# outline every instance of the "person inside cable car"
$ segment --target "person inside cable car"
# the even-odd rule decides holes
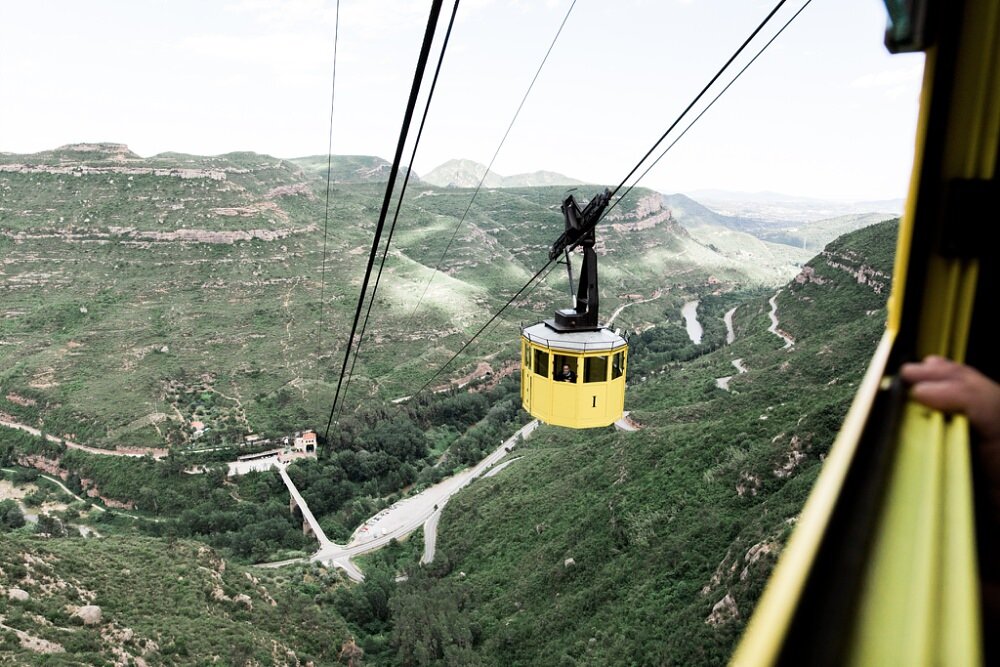
[[[556,379],[559,381],[574,383],[576,382],[576,374],[570,367],[568,363],[564,363],[560,372],[556,375]]]

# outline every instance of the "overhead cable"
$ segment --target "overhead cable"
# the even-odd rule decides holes
[[[395,154],[388,181],[362,285],[350,334],[347,341],[342,367],[324,436],[328,437],[329,432],[337,405],[350,356],[367,289],[388,211],[395,182],[424,73],[443,0],[433,0],[416,68]]]
[[[345,401],[341,401],[340,409],[337,418],[343,410],[347,394],[371,313],[386,261],[388,252],[392,239],[415,159],[417,151],[424,128],[445,55],[459,5],[460,0],[455,0],[448,26],[443,42],[419,127],[414,143],[409,164],[398,196],[395,210],[383,250],[379,267],[369,300],[367,309],[356,345],[350,370],[348,374],[344,391]]]
[[[333,56],[333,69],[331,85],[331,92],[328,149],[328,157],[326,187],[324,216],[321,273],[320,311],[320,331],[325,330],[325,279],[327,256],[328,227],[330,208],[330,200],[332,176],[333,138],[334,116],[334,106],[336,87],[336,76],[337,54],[339,31],[339,13],[340,1],[337,0],[335,14]],[[322,336],[318,339],[318,344],[322,345]]]
[[[691,122],[660,154],[640,175],[633,184],[629,186],[616,203],[625,197],[673,147],[718,100],[740,77],[787,27],[802,13],[812,0],[806,0],[804,4],[798,9],[753,57]]]
[[[411,320],[425,297],[431,282],[439,271],[441,266],[473,204],[487,176],[517,119],[528,97],[559,37],[577,1],[573,0],[569,7],[532,80],[524,94],[511,120],[488,165],[479,180],[471,198],[455,228],[449,241],[429,277],[420,296],[410,314],[407,325]]]
[[[612,193],[612,198],[616,194],[674,129],[743,51],[785,3],[788,0],[780,0],[763,20],[687,106],[619,184]],[[594,224],[596,225],[602,219],[615,207],[620,199],[614,202]]]
[[[777,4],[685,109],[639,161],[636,165],[615,189],[612,195],[617,193],[696,104],[772,18],[787,0],[780,0]],[[418,394],[429,386],[463,352],[477,339],[479,335],[509,307],[533,281],[547,269],[555,260],[550,258],[472,337],[423,385],[413,395]],[[707,110],[771,44],[803,10],[812,0],[808,0],[758,52],[741,70],[736,76],[688,126],[680,136],[687,132]],[[598,224],[662,157],[680,138],[679,136],[643,173],[632,186],[605,211],[603,215],[584,231],[588,231]],[[568,248],[573,250],[574,245]]]

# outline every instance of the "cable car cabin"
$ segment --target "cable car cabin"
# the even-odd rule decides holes
[[[579,245],[583,250],[583,263],[574,308],[557,310],[554,318],[525,328],[522,332],[522,359],[521,394],[523,408],[543,423],[572,428],[608,427],[623,416],[627,357],[627,341],[598,322],[597,258],[594,250],[595,238],[594,229],[610,199],[610,192],[606,190],[593,198],[582,211],[571,194],[562,203],[566,230],[553,245],[549,253],[550,262],[564,253],[572,282],[572,271],[569,265],[569,252]]]
[[[573,428],[587,428],[608,426],[621,418],[624,410],[625,376],[627,357],[627,344],[625,339],[604,327],[589,331],[559,332],[543,321],[522,330],[522,371],[521,392],[523,408],[544,423]]]

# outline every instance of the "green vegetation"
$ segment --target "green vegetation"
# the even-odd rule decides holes
[[[23,592],[0,597],[0,659],[15,664],[80,665],[114,664],[116,660],[141,660],[157,665],[228,664],[334,664],[342,644],[350,638],[345,624],[329,605],[317,603],[311,586],[318,578],[339,586],[339,577],[325,570],[309,568],[276,574],[249,570],[224,562],[214,551],[196,543],[142,538],[72,539],[42,539],[7,535],[0,542],[0,588]],[[15,632],[46,642],[55,652],[42,656],[23,647]],[[87,621],[74,610],[97,607],[97,621]]]
[[[305,556],[315,548],[273,472],[228,478],[218,461],[246,451],[245,433],[279,437],[326,422],[381,193],[378,159],[345,158],[335,164],[329,230],[322,229],[326,167],[318,157],[291,162],[246,152],[210,158],[166,153],[144,161],[121,148],[78,149],[0,158],[0,164],[31,167],[0,171],[0,248],[6,258],[0,278],[0,414],[59,436],[98,447],[168,447],[168,458],[98,456],[13,429],[0,428],[0,459],[13,483],[30,491],[21,501],[0,500],[0,589],[20,592],[0,597],[0,662],[61,665],[144,661],[148,664],[336,664],[349,655],[384,665],[716,665],[726,662],[819,470],[882,329],[892,267],[895,223],[879,224],[834,241],[775,296],[781,329],[796,339],[793,348],[769,331],[773,276],[801,268],[801,253],[778,254],[771,265],[748,268],[738,239],[709,247],[680,226],[679,217],[707,216],[692,203],[634,190],[603,227],[602,304],[605,314],[628,302],[615,323],[632,332],[627,406],[641,431],[573,431],[543,426],[516,450],[517,461],[497,475],[478,480],[444,507],[434,563],[419,567],[420,535],[363,558],[366,582],[348,585],[337,571],[314,564],[249,571],[245,563]],[[330,538],[343,540],[370,515],[474,462],[524,422],[516,379],[518,322],[538,321],[567,299],[561,271],[516,303],[450,370],[470,383],[391,403],[422,385],[541,264],[562,223],[556,209],[563,187],[482,191],[439,268],[439,260],[472,192],[412,184],[345,405],[318,459],[288,469]],[[705,335],[699,346],[687,339],[679,309],[696,298]],[[89,501],[73,499],[25,465],[58,466],[73,494],[98,494]],[[25,636],[59,647],[66,653],[31,654]],[[735,343],[727,344],[723,315],[734,308]],[[101,620],[91,626],[76,610],[99,605]],[[40,509],[37,526],[25,521],[24,507]],[[727,391],[715,381],[731,375]]]
[[[871,286],[849,280],[814,293],[812,301],[779,299],[779,313],[793,321],[836,304],[839,313],[821,328],[802,331],[790,350],[770,332],[766,294],[739,306],[737,342],[709,354],[667,363],[665,372],[633,379],[627,404],[644,429],[635,433],[544,428],[518,449],[519,459],[509,471],[479,482],[448,504],[442,519],[435,566],[397,586],[392,642],[398,665],[433,665],[462,656],[466,664],[499,665],[570,664],[585,665],[632,664],[718,665],[726,662],[815,478],[883,328],[884,316],[869,313]],[[858,234],[831,248],[867,247],[866,264],[876,261],[895,231],[891,223]],[[728,393],[713,383],[732,357],[743,358],[750,372],[733,376]],[[819,258],[811,266],[832,272],[842,262]],[[644,364],[638,345],[634,363]]]
[[[121,146],[105,145],[1,157],[0,239],[5,261],[0,280],[0,411],[18,421],[85,444],[103,447],[237,448],[248,432],[277,437],[320,425],[335,392],[344,345],[383,192],[382,160],[347,156],[334,159],[334,183],[326,206],[326,159],[282,160],[246,152],[206,158],[169,153],[142,160]],[[372,395],[393,400],[420,387],[545,261],[550,243],[563,229],[557,204],[565,193],[562,186],[481,191],[470,209],[471,189],[443,189],[412,182],[401,215],[347,400],[352,408]],[[771,284],[777,269],[790,276],[788,262],[739,264],[694,241],[649,190],[635,189],[616,207],[602,229],[602,303],[607,314],[630,295],[651,299],[622,313],[623,325],[635,331],[658,320],[667,299],[697,298],[749,282]],[[494,372],[513,360],[519,322],[536,321],[566,303],[565,273],[556,272],[505,313],[508,323],[492,329],[450,367],[454,376],[463,376],[487,356]],[[190,427],[196,420],[206,424],[203,432]]]

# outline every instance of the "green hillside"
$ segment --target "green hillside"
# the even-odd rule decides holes
[[[59,665],[142,658],[149,664],[205,664],[230,649],[234,664],[332,664],[352,634],[370,665],[721,664],[731,651],[819,469],[883,327],[896,233],[895,223],[880,223],[837,239],[803,265],[802,251],[738,234],[711,242],[700,236],[716,216],[691,200],[636,189],[613,209],[598,231],[603,316],[631,333],[628,408],[641,431],[539,429],[499,475],[478,481],[445,507],[434,565],[416,568],[417,543],[399,545],[365,563],[366,583],[348,586],[334,573],[312,568],[245,573],[238,564],[307,556],[315,547],[273,472],[231,479],[210,462],[230,460],[246,432],[278,436],[326,422],[383,192],[378,158],[338,158],[327,202],[326,166],[317,158],[288,161],[247,152],[210,157],[168,154],[141,159],[119,144],[95,144],[0,158],[0,418],[98,447],[168,447],[165,461],[97,455],[0,427],[1,484],[26,496],[2,502],[0,659],[19,659],[40,647],[66,650],[36,660]],[[405,200],[343,414],[318,460],[294,465],[289,472],[330,538],[344,541],[359,523],[402,497],[477,461],[523,423],[514,371],[520,327],[567,303],[565,271],[557,265],[542,286],[527,293],[442,378],[472,379],[474,391],[452,391],[388,403],[419,388],[544,262],[552,239],[560,233],[563,187],[484,189],[470,207],[472,190],[414,183]],[[700,345],[689,340],[679,311],[696,298],[704,335]],[[90,627],[71,615],[86,602],[102,607],[102,623]],[[21,465],[61,474],[72,496]],[[736,339],[729,345],[723,315],[733,309]],[[210,464],[201,474],[187,474],[192,461]],[[780,334],[770,333],[773,300]],[[81,496],[99,494],[97,510]]]
[[[377,158],[337,156],[327,202],[326,161],[315,158],[287,161],[248,152],[205,157],[168,153],[141,159],[121,144],[87,144],[29,155],[0,154],[0,416],[87,444],[105,447],[189,447],[238,442],[249,431],[277,435],[320,425],[329,410],[385,186],[379,176],[385,164]],[[562,229],[562,187],[483,190],[472,205],[472,189],[440,189],[414,182],[406,195],[347,400],[353,405],[371,395],[389,399],[410,394],[440,368],[545,261],[549,245]],[[623,312],[619,324],[634,331],[649,325],[690,298],[757,285],[780,285],[798,269],[786,257],[760,257],[751,263],[699,243],[685,231],[655,193],[635,189],[608,217],[600,233],[603,312],[641,300]],[[505,313],[505,320],[480,338],[477,345],[448,369],[452,377],[466,376],[485,359],[493,371],[512,361],[520,322],[539,320],[567,302],[565,271],[557,270]],[[192,421],[209,426],[201,441],[193,442]]]
[[[26,451],[61,457],[108,493],[137,499],[148,511],[80,515],[81,503],[55,514],[70,527],[89,526],[98,533],[90,538],[38,536],[32,527],[8,528],[0,541],[0,659],[19,664],[95,664],[142,659],[147,664],[336,665],[352,653],[372,665],[724,665],[748,617],[815,478],[883,327],[896,230],[895,222],[873,226],[836,240],[781,289],[704,296],[698,311],[706,332],[700,347],[681,340],[682,325],[670,307],[640,303],[656,326],[633,336],[627,407],[642,427],[638,432],[574,431],[544,426],[510,455],[517,460],[497,475],[477,481],[446,505],[433,564],[417,568],[418,538],[365,559],[366,582],[347,585],[336,572],[313,566],[249,570],[224,556],[267,557],[295,532],[279,479],[263,473],[224,483],[217,474],[183,475],[174,460],[158,463],[89,455],[1,429],[3,457]],[[421,447],[433,442],[452,443],[446,458],[458,465],[472,461],[525,417],[517,412],[516,385],[507,382],[486,394],[461,392],[406,404],[406,409],[374,406],[344,422],[333,454],[289,471],[332,535],[341,536],[392,499],[378,498],[380,488],[415,481],[414,453],[395,452],[403,463],[385,471],[387,447]],[[793,347],[769,331],[770,298],[774,296],[781,330],[795,339]],[[726,346],[722,314],[735,306],[736,341]],[[35,503],[55,498],[34,490]],[[293,554],[310,546],[288,541]],[[740,360],[748,372],[736,373],[732,360]],[[726,391],[715,380],[732,375]]]
[[[836,241],[806,266],[812,282],[791,282],[776,298],[781,328],[796,339],[791,348],[769,331],[767,297],[739,305],[735,343],[631,377],[627,406],[644,428],[636,433],[542,428],[516,452],[518,460],[497,476],[479,481],[445,509],[434,567],[398,587],[393,644],[397,664],[568,665],[720,665],[726,662],[818,472],[884,326],[885,290],[854,277],[859,265],[878,273],[888,286],[897,223],[872,226]],[[727,392],[716,385],[716,377],[733,375]],[[737,375],[730,361],[740,358],[748,371]]]
[[[144,538],[46,539],[7,535],[0,542],[0,660],[5,664],[62,666],[79,665],[179,665],[333,665],[351,634],[332,606],[316,603],[318,596],[339,586],[340,576],[321,568],[275,573],[232,566],[207,547],[195,543]]]

